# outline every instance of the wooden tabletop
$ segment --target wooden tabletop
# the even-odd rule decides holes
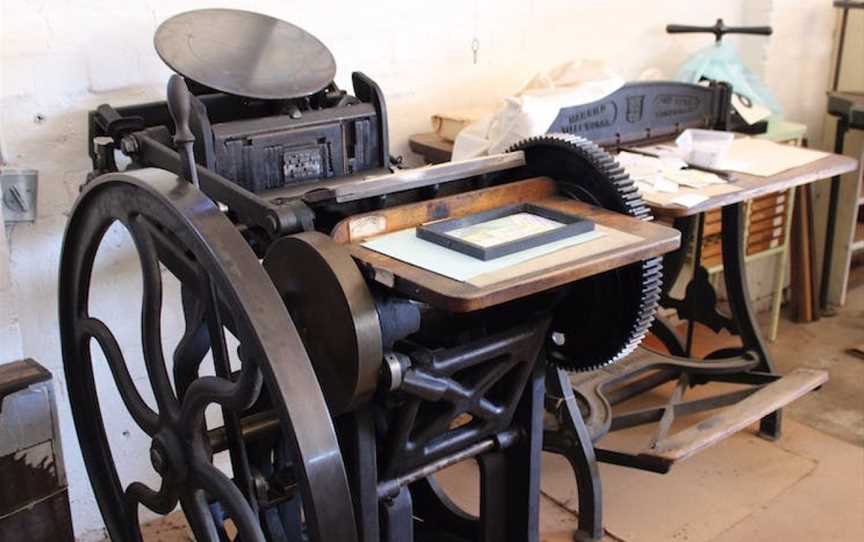
[[[466,312],[481,309],[533,294],[677,249],[680,243],[680,235],[677,230],[652,222],[646,222],[557,195],[546,195],[528,201],[538,205],[581,215],[595,222],[598,228],[609,228],[610,235],[582,244],[569,247],[463,282],[446,277],[366,248],[357,240],[349,244],[349,250],[361,266],[367,269],[376,281],[405,295],[453,312]],[[403,217],[400,228],[412,226],[404,222],[404,217],[410,217],[415,225],[425,222],[419,213],[425,209],[453,209],[452,217],[460,215],[459,206],[464,205],[476,208],[476,202],[485,198],[484,191],[493,191],[489,200],[496,205],[502,204],[501,193],[521,194],[518,199],[524,199],[530,193],[541,194],[555,187],[551,179],[539,178],[506,185],[492,189],[478,190],[469,198],[464,194],[449,197],[458,199],[434,205],[424,202],[369,213],[370,217],[389,223],[395,223],[394,216]],[[345,238],[344,228],[337,227],[333,237],[338,240]],[[355,224],[363,220],[364,215],[351,217]]]
[[[734,172],[735,182],[731,184],[738,190],[730,192],[723,189],[724,185],[714,185],[715,189],[724,193],[709,195],[709,199],[695,206],[687,208],[672,204],[663,205],[655,202],[645,201],[656,215],[675,217],[691,216],[745,201],[767,194],[783,191],[791,188],[853,171],[857,168],[857,160],[843,155],[832,154],[800,167],[792,168],[775,175],[764,177]],[[411,149],[426,156],[426,152],[431,152],[431,157],[439,158],[448,147],[452,153],[452,143],[442,140],[436,133],[411,135]],[[675,196],[697,191],[693,189],[683,189]]]
[[[414,152],[424,157],[427,162],[435,164],[450,161],[452,155],[454,143],[444,139],[434,132],[415,134],[409,137],[409,148]]]
[[[800,167],[792,168],[775,175],[764,177],[735,172],[734,176],[736,180],[730,184],[739,190],[716,195],[710,195],[709,199],[695,206],[686,208],[672,204],[660,205],[645,201],[656,215],[675,217],[691,216],[756,198],[763,195],[784,191],[791,188],[853,171],[857,168],[857,160],[843,155],[832,154]],[[681,189],[677,195],[698,191],[691,189]],[[719,188],[727,185],[711,185]]]

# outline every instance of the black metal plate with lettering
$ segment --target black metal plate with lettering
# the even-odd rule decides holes
[[[605,98],[586,104],[563,108],[547,132],[560,132],[578,135],[602,145],[642,140],[695,127],[712,128],[724,115],[722,101],[727,87],[719,86],[708,87],[678,82],[652,82],[630,82]]]

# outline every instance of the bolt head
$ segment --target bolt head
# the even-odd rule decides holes
[[[126,154],[132,154],[136,153],[138,149],[138,145],[136,140],[132,136],[128,136],[121,139],[121,150]]]

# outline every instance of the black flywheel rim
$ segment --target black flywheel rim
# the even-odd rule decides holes
[[[567,297],[556,312],[546,350],[549,362],[566,369],[577,371],[595,370],[615,362],[632,353],[649,331],[658,307],[662,277],[662,262],[660,258],[652,258],[599,274],[571,285]],[[530,176],[548,176],[554,179],[563,193],[587,203],[642,220],[652,220],[652,216],[631,179],[614,158],[595,144],[583,138],[567,134],[548,134],[527,139],[514,145],[509,151],[522,150],[526,155],[526,164],[523,173]]]
[[[279,420],[278,426],[292,460],[310,541],[357,540],[349,488],[335,432],[313,371],[290,317],[256,257],[235,227],[204,194],[166,170],[146,169],[129,174],[108,174],[90,184],[77,201],[67,226],[60,263],[59,314],[64,366],[74,421],[90,479],[111,539],[127,541],[141,540],[138,511],[141,504],[160,514],[168,514],[180,503],[197,540],[219,541],[221,526],[215,524],[208,500],[218,502],[230,518],[244,542],[267,540],[255,499],[243,484],[249,482],[235,464],[245,453],[245,446],[230,449],[235,481],[212,465],[212,451],[203,416],[205,407],[214,403],[238,416],[266,395]],[[107,229],[116,222],[124,224],[135,242],[144,281],[141,337],[146,369],[158,408],[156,412],[145,403],[131,381],[121,348],[108,327],[87,312],[94,258]],[[150,457],[163,482],[156,492],[137,481],[123,489],[105,431],[94,378],[91,345],[100,345],[123,401],[133,420],[152,439]],[[173,387],[161,349],[161,269],[163,265],[182,282],[187,330],[174,352]],[[228,366],[224,332],[228,328],[240,342],[242,367],[232,375]],[[197,365],[210,349],[218,376],[197,376]],[[202,328],[210,347],[201,347]]]

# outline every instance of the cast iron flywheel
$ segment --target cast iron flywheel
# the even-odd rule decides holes
[[[293,525],[304,524],[304,541],[357,541],[353,506],[342,456],[327,405],[303,343],[272,282],[241,234],[214,202],[191,184],[168,171],[148,168],[129,172],[103,175],[87,186],[73,208],[65,234],[60,264],[59,317],[65,373],[72,413],[87,470],[109,534],[114,541],[142,542],[138,511],[142,506],[164,516],[180,505],[197,541],[215,542],[226,539],[225,524],[230,521],[242,541],[286,540]],[[142,299],[121,298],[141,311],[141,344],[120,344],[115,331],[91,311],[89,300],[95,258],[107,229],[117,223],[124,225],[135,245],[143,279]],[[149,456],[159,479],[158,489],[151,489],[144,480],[125,483],[118,474],[117,462],[129,459],[112,455],[97,382],[112,377],[126,413],[116,407],[108,412],[112,417],[128,416],[150,440]],[[163,278],[172,275],[182,286],[185,332],[170,357],[163,354],[162,329]],[[142,357],[156,406],[144,401],[126,360]],[[275,419],[274,429],[253,442],[243,439],[244,430],[262,420]],[[261,506],[257,489],[261,484],[285,497],[272,506]],[[208,425],[204,410],[211,405],[221,407],[224,423],[216,427]],[[233,479],[217,467],[214,456],[225,451],[232,464]],[[231,365],[228,336],[237,344],[239,367]],[[110,372],[97,372],[97,363],[106,365]],[[283,520],[292,514],[296,521]]]

